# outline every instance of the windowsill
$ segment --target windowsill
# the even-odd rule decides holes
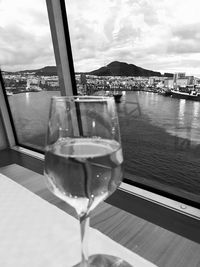
[[[171,200],[157,195],[141,189],[133,187],[123,183],[120,189],[115,192],[106,202],[118,208],[136,216],[170,231],[183,237],[191,240],[197,243],[200,243],[200,227],[199,229],[200,222],[199,215],[199,210],[195,208],[195,212],[192,214],[188,214],[189,207],[185,210],[181,210],[179,206],[181,204]],[[30,150],[19,147],[16,147],[12,149],[7,149],[0,151],[0,166],[6,166],[15,163],[33,171],[39,174],[43,174],[43,167],[44,155],[34,152]]]
[[[174,211],[193,218],[196,219],[200,219],[200,210],[191,206],[185,204],[162,196],[143,189],[130,185],[126,183],[122,183],[119,189],[128,194],[131,194],[135,196],[151,202],[157,205],[159,205],[168,209],[170,209]],[[12,148],[17,151],[28,155],[36,158],[43,161],[45,156],[41,153],[36,152],[22,147],[17,146]]]
[[[200,210],[190,207],[184,208],[185,206],[180,207],[182,204],[167,198],[163,197],[142,189],[122,183],[120,189],[118,190],[106,200],[106,202],[123,210],[127,212],[135,215],[145,220],[189,239],[198,243],[200,243],[200,227],[199,229],[200,221]],[[43,174],[43,167],[44,155],[32,151],[21,147],[15,147],[12,149],[7,149],[4,151],[0,151],[1,157],[0,163],[6,165],[16,163],[24,167],[32,170],[40,174]]]
[[[189,239],[198,243],[200,243],[200,209],[195,208],[173,200],[140,188],[123,183],[118,190],[106,200],[106,202],[129,213],[133,214],[145,220]],[[21,147],[14,147],[12,151],[20,154],[23,159],[20,163],[23,166],[31,169],[43,175],[43,167],[44,155]],[[36,163],[36,167],[32,166]]]
[[[183,237],[165,229],[143,219],[128,213],[127,212],[106,203],[101,203],[93,212],[91,215],[91,226],[97,229],[118,243],[153,263],[159,266],[166,266],[166,264],[170,266],[191,266],[195,267],[197,262],[199,262],[199,244],[191,241]],[[34,171],[30,171],[27,167],[22,167],[17,164],[10,164],[0,169],[2,173],[11,179],[20,184],[37,195],[64,211],[73,216],[75,216],[74,210],[72,209],[62,201],[56,198],[46,187],[42,175],[38,174]],[[13,155],[18,154],[20,158],[28,158],[34,162],[40,161],[13,150],[8,150],[3,153],[9,152]],[[143,206],[138,207],[143,211]],[[191,259],[191,249],[193,257]]]

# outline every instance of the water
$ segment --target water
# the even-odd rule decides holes
[[[45,136],[47,125],[49,110],[50,100],[52,96],[60,96],[60,92],[56,91],[54,92],[34,92],[17,94],[9,97],[8,99],[10,104],[18,139],[20,144],[24,144],[28,146],[32,146],[37,149],[43,149],[45,141]]]
[[[94,209],[97,205],[114,192],[119,185],[122,179],[122,171],[121,167],[123,160],[120,144],[114,140],[110,140],[90,138],[81,138],[79,139],[67,138],[60,139],[54,144],[46,148],[45,159],[45,174],[51,190],[59,197],[75,208],[79,216],[82,216]]]
[[[122,145],[124,153],[126,177],[134,180],[140,183],[144,183],[162,190],[200,202],[200,122],[200,102],[196,102],[185,100],[181,100],[152,93],[142,92],[129,92],[124,95],[121,102],[117,106],[120,122],[122,141]],[[22,94],[10,96],[9,98],[17,128],[18,136],[21,143],[34,146],[38,148],[44,147],[44,137],[47,125],[49,100],[51,95],[60,94],[57,92],[41,92],[35,93]]]
[[[191,200],[200,201],[199,193],[200,189],[200,127],[199,123],[200,113],[200,102],[195,102],[175,99],[152,93],[140,92],[126,94],[126,95],[118,107],[120,119],[123,148],[125,152],[125,164],[126,176],[140,183],[143,183],[174,194],[185,197]]]
[[[136,110],[134,115],[141,118],[145,116],[146,120],[151,124],[155,126],[164,129],[168,133],[174,136],[184,138],[188,140],[193,143],[200,144],[200,102],[184,100],[185,99],[175,99],[171,97],[166,97],[158,94],[146,92],[137,92],[133,93],[127,93],[122,102],[125,101],[127,104],[127,98],[130,103],[128,109],[130,111],[137,107],[138,112],[140,108],[140,114],[136,115]],[[118,108],[123,111],[121,107]],[[123,106],[123,103],[120,105]]]

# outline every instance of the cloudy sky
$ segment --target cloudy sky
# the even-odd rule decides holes
[[[99,1],[93,0],[66,0],[67,12],[69,23],[75,70],[78,71],[88,71],[93,70],[116,60],[134,64],[147,69],[164,72],[186,72],[186,74],[200,76],[200,0],[103,0]],[[38,0],[30,1],[24,0],[0,0],[0,64],[3,69],[11,70],[24,69],[32,69],[49,65],[55,65],[55,61],[54,57],[45,1],[46,0]]]

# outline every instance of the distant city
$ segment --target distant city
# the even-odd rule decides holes
[[[155,72],[143,69],[134,65],[120,62],[113,62],[108,65],[97,70],[87,73],[76,73],[75,75],[78,94],[87,94],[89,95],[106,91],[144,91],[167,94],[172,90],[178,90],[186,91],[192,87],[200,95],[200,79],[193,76],[187,76],[186,73],[173,73],[175,74],[167,73],[162,76],[159,72]],[[28,70],[16,72],[12,72],[2,71],[3,74],[6,91],[8,95],[16,94],[26,92],[55,91],[59,91],[59,79],[57,75],[56,67],[52,66],[51,67],[47,67],[37,70]]]

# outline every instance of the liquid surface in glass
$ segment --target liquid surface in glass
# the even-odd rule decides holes
[[[61,138],[54,144],[46,148],[45,159],[45,174],[51,191],[60,198],[62,199],[75,208],[79,216],[88,213],[92,210],[103,200],[109,195],[114,192],[119,185],[122,179],[122,165],[123,159],[121,145],[114,140],[110,140],[97,138]]]

